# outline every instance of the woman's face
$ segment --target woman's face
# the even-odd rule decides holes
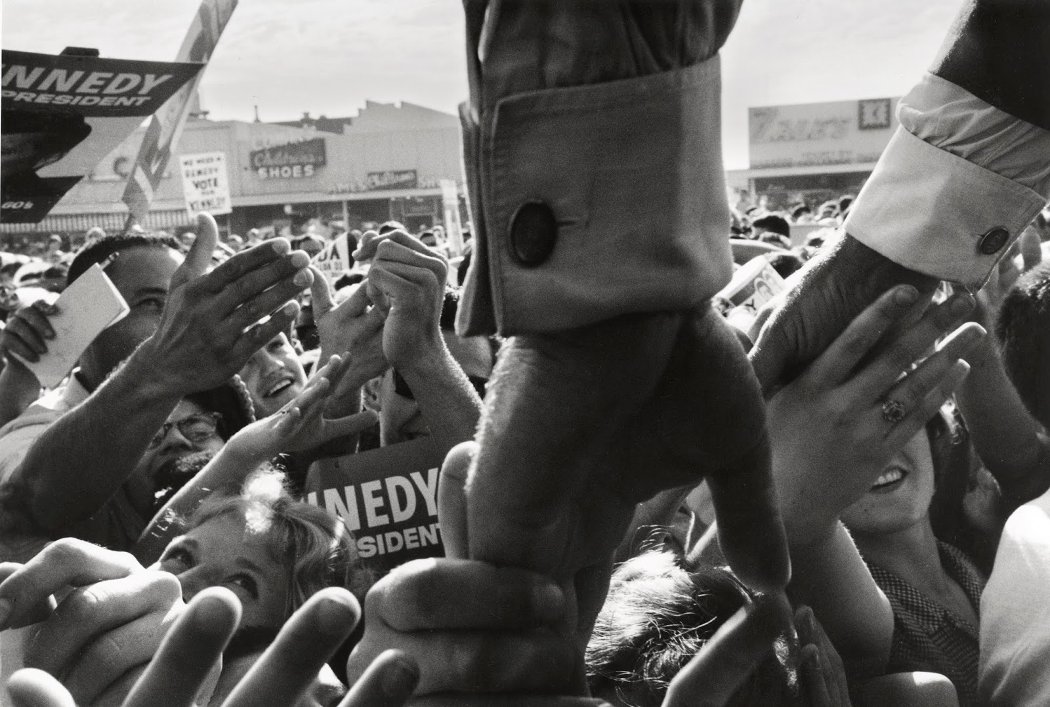
[[[248,531],[245,517],[242,511],[234,511],[211,518],[170,543],[160,559],[160,570],[177,575],[187,602],[205,587],[224,586],[236,594],[242,605],[241,627],[280,627],[285,621],[289,572],[274,555],[267,532],[252,533]]]
[[[304,370],[294,350],[285,335],[281,333],[272,338],[264,347],[253,354],[240,372],[240,376],[249,390],[258,419],[271,415],[296,397],[304,388],[307,380]]]
[[[933,495],[935,480],[933,461],[927,434],[924,428],[911,438],[883,470],[878,479],[864,496],[845,510],[841,516],[843,523],[854,533],[875,535],[892,533],[910,527],[926,518]]]

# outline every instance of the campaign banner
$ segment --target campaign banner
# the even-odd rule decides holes
[[[98,164],[177,91],[200,74],[201,64],[126,60],[74,55],[56,55],[2,50],[2,90],[0,104],[0,131],[3,141],[3,161],[0,176],[0,223],[34,223],[42,220],[66,192]]]
[[[148,127],[129,177],[122,199],[129,209],[132,220],[139,222],[144,221],[155,191],[163,176],[174,148],[180,137],[203,72],[201,71],[154,114]],[[203,0],[176,57],[177,61],[186,61],[207,64],[229,19],[237,5],[237,0]]]
[[[329,242],[321,252],[312,260],[312,264],[323,273],[330,284],[334,285],[337,280],[353,268],[355,262],[350,255],[346,236],[342,235]]]
[[[359,556],[366,566],[382,573],[413,559],[444,556],[437,511],[437,487],[443,456],[429,438],[422,438],[334,459],[321,460],[313,466],[306,483],[306,501],[340,517],[355,537]]]
[[[326,144],[324,138],[320,137],[257,150],[250,152],[250,163],[256,172],[256,176],[261,179],[294,179],[315,176],[315,167],[326,166]]]
[[[180,168],[182,179],[184,197],[188,211],[191,216],[204,210],[214,215],[230,214],[232,210],[226,156],[225,152],[213,152],[180,156]]]

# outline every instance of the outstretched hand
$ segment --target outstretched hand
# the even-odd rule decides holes
[[[824,254],[819,255],[807,264],[801,280],[772,312],[763,326],[749,357],[767,398],[780,387],[797,377],[807,365],[823,352],[857,315],[894,285],[909,284],[923,294],[932,292],[939,282],[935,279],[912,271],[892,262],[847,234]]]
[[[515,337],[504,346],[491,386],[466,489],[470,558],[539,571],[571,584],[609,561],[626,528],[635,505],[661,490],[708,479],[714,499],[724,554],[740,577],[754,587],[773,592],[781,590],[790,576],[787,552],[768,463],[763,400],[742,348],[721,318],[707,305],[693,312],[626,316],[582,329],[550,335]],[[580,602],[577,629],[586,634],[605,594],[600,588]]]
[[[903,286],[892,289],[863,311],[799,377],[779,391],[769,403],[768,421],[773,453],[773,471],[789,538],[793,544],[808,545],[830,532],[841,511],[863,495],[895,453],[925,425],[970,370],[962,358],[986,333],[974,322],[960,327],[912,371],[909,366],[925,357],[940,337],[961,321],[972,302],[967,295],[956,295],[942,304],[927,308],[928,300],[911,287]],[[914,325],[903,330],[899,325],[926,310]],[[887,405],[896,405],[900,408],[887,411]]]
[[[0,565],[0,577],[8,574],[0,586],[0,599],[9,609],[0,628],[16,628],[34,624],[22,637],[22,660],[24,667],[35,668],[61,680],[67,691],[81,704],[110,703],[123,698],[156,651],[161,637],[185,608],[178,580],[168,573],[145,570],[127,553],[118,553],[79,540],[65,539],[54,542],[23,566]],[[68,591],[57,604],[54,597]],[[10,633],[4,640],[18,640]]]
[[[235,255],[209,272],[211,257],[218,239],[218,229],[213,216],[201,212],[198,216],[198,236],[182,264],[171,278],[168,297],[157,330],[142,346],[144,358],[149,361],[154,379],[167,389],[181,394],[215,388],[241,369],[251,355],[277,334],[288,329],[298,314],[297,294],[312,283],[307,253],[292,250],[287,240],[275,239]]]
[[[345,352],[349,367],[338,386],[334,388],[336,398],[341,398],[344,393],[356,392],[369,380],[382,374],[389,365],[383,354],[383,336],[384,316],[380,309],[373,305],[364,284],[356,286],[349,298],[336,305],[329,284],[321,272],[311,267],[314,277],[311,287],[313,312],[321,344],[321,359]]]
[[[367,290],[375,301],[386,303],[383,337],[383,353],[388,363],[396,369],[404,370],[444,349],[439,324],[448,270],[447,261],[443,255],[429,248],[416,238],[402,231],[393,231],[373,239],[359,251],[362,257],[374,253],[374,258],[368,275]]]
[[[332,356],[311,378],[300,393],[276,413],[253,423],[240,430],[228,443],[254,459],[269,459],[281,452],[298,452],[310,450],[337,438],[359,433],[375,424],[377,419],[375,413],[366,411],[337,418],[329,418],[324,413],[329,392],[337,386],[350,367],[349,357]]]
[[[355,600],[346,590],[331,588],[315,594],[286,622],[274,642],[222,703],[223,707],[237,707],[262,704],[291,705],[299,701],[324,664],[350,632],[361,614]],[[235,595],[225,588],[211,587],[197,594],[160,644],[158,652],[125,699],[118,703],[125,707],[190,707],[210,695],[209,678],[220,664],[222,654],[240,619],[240,605]],[[340,703],[338,707],[400,707],[410,698],[419,675],[413,661],[398,651],[388,650],[376,657]],[[12,677],[7,688],[15,707],[71,707],[76,703],[65,686],[46,672],[23,668]]]

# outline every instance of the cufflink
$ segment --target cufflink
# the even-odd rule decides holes
[[[552,253],[556,243],[558,226],[551,208],[543,201],[535,200],[522,203],[515,212],[511,220],[509,237],[512,255],[517,262],[526,267],[536,267],[544,263]]]
[[[980,254],[987,255],[993,255],[1002,249],[1009,239],[1009,232],[1004,228],[1000,226],[991,229],[981,236],[978,242],[977,248]]]

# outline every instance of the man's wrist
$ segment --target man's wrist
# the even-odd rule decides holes
[[[170,371],[156,351],[152,338],[142,343],[116,372],[112,378],[122,377],[134,390],[139,391],[148,398],[160,401],[181,399],[186,391],[176,378],[170,375]]]
[[[393,367],[403,374],[407,373],[419,375],[424,375],[447,366],[451,356],[441,334],[438,332],[427,335],[424,341],[410,347],[411,357],[403,357],[390,363]]]
[[[852,287],[859,289],[867,295],[867,301],[871,301],[892,287],[904,284],[911,285],[924,294],[931,292],[939,285],[940,280],[932,276],[912,270],[886,257],[863,243],[847,232],[833,248],[824,266],[833,269],[836,278]]]

